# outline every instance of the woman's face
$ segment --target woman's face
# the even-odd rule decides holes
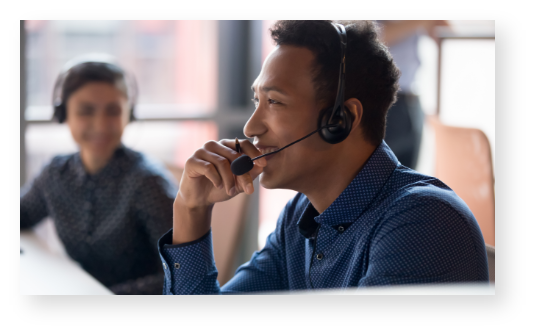
[[[67,123],[74,139],[84,153],[93,159],[101,160],[104,159],[109,159],[115,150],[120,144],[123,131],[129,120],[129,110],[130,108],[128,100],[121,91],[111,84],[103,82],[89,82],[71,94],[67,102]]]

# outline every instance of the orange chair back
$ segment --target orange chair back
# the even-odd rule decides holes
[[[442,124],[435,115],[427,119],[435,131],[435,153],[436,157],[435,164],[435,176],[449,186],[458,196],[462,198],[471,210],[479,224],[486,244],[495,246],[495,207],[494,178],[490,145],[487,136],[479,129],[455,127]]]

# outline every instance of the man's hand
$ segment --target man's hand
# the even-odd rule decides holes
[[[262,154],[247,140],[240,141],[242,154],[238,154],[235,150],[235,142],[231,140],[222,140],[218,142],[210,141],[199,149],[187,160],[180,184],[180,188],[174,203],[174,220],[173,243],[183,243],[195,240],[204,235],[210,229],[211,211],[215,203],[228,200],[240,193],[252,194],[254,191],[253,182],[258,176],[266,165],[266,160],[262,158],[255,161],[255,167],[249,172],[240,176],[234,176],[231,171],[230,164],[244,153],[252,158]]]

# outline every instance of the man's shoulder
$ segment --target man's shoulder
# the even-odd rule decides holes
[[[421,174],[407,168],[403,168],[396,172],[393,178],[390,193],[383,207],[383,218],[381,226],[393,229],[401,226],[412,225],[415,229],[434,230],[439,226],[449,227],[449,229],[458,230],[462,226],[476,234],[479,229],[477,221],[466,203],[448,186],[437,178]]]
[[[453,190],[440,180],[434,177],[425,175],[405,167],[401,166],[397,168],[392,177],[390,188],[391,195],[394,199],[391,208],[400,207],[403,211],[413,207],[430,206],[446,206],[464,215],[472,213],[464,202]]]
[[[278,225],[287,225],[291,223],[296,223],[310,202],[306,196],[302,193],[298,193],[288,201],[280,213]]]
[[[371,235],[371,249],[378,259],[388,260],[388,266],[392,266],[392,262],[413,263],[416,269],[426,268],[432,272],[437,269],[436,264],[443,264],[438,268],[457,276],[460,271],[482,271],[468,279],[478,278],[484,280],[487,272],[484,240],[475,217],[466,204],[452,189],[436,178],[419,174],[411,170],[399,172],[409,174],[404,182],[393,180],[397,185],[381,205],[379,209],[381,219],[377,220]],[[382,257],[388,254],[394,258]],[[404,176],[392,176],[397,179]],[[426,266],[421,265],[427,262]]]

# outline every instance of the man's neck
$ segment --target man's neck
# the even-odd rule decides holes
[[[309,190],[302,191],[307,197],[315,208],[320,214],[328,208],[349,185],[362,169],[377,147],[364,141],[363,143],[355,153],[350,155],[338,155],[335,162],[326,166],[320,175],[315,177],[313,185]]]

